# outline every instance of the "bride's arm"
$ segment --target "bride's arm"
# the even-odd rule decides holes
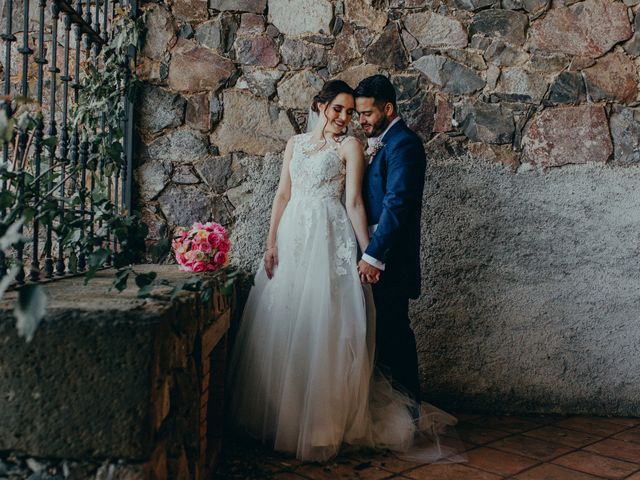
[[[266,249],[264,261],[265,268],[268,278],[272,278],[273,274],[274,268],[278,263],[276,244],[277,229],[283,212],[290,198],[291,192],[291,183],[289,171],[289,165],[291,160],[293,147],[293,137],[288,142],[284,154],[283,163],[279,182],[272,205],[269,231],[266,243]]]
[[[342,145],[342,155],[346,162],[346,198],[345,205],[347,213],[353,227],[361,251],[365,251],[369,243],[369,238],[366,214],[364,204],[362,197],[362,188],[363,178],[366,166],[363,149],[359,141],[353,139]]]

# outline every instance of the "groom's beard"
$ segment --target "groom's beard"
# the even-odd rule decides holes
[[[390,123],[390,121],[386,118],[388,117],[383,116],[373,127],[370,134],[366,136],[372,138],[378,137],[384,132]]]

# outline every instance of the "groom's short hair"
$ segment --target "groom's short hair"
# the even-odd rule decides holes
[[[378,74],[366,78],[360,82],[354,91],[354,97],[365,97],[374,98],[375,103],[381,107],[389,101],[394,107],[394,109],[397,113],[396,91],[389,79],[383,75]]]

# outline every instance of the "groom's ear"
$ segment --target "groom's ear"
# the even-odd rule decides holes
[[[394,104],[391,102],[386,102],[384,106],[384,113],[386,117],[390,117],[397,113]]]

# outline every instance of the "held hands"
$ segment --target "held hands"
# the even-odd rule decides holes
[[[375,267],[365,261],[361,259],[358,263],[357,267],[361,282],[364,284],[373,284],[378,282],[380,278],[381,271]]]
[[[264,255],[264,266],[266,274],[269,279],[273,278],[275,268],[278,264],[278,258],[277,249],[274,245],[273,247],[268,247]]]

